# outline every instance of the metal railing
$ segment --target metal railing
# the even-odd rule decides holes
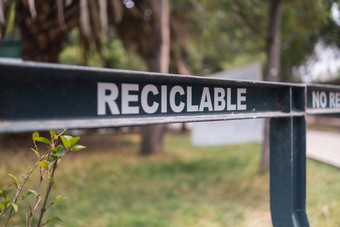
[[[128,126],[165,123],[211,121],[241,119],[270,118],[270,201],[273,226],[309,226],[305,207],[306,199],[306,131],[305,114],[340,114],[340,87],[327,85],[305,85],[301,84],[230,80],[201,77],[107,69],[40,63],[0,60],[0,133],[69,128],[94,128]]]

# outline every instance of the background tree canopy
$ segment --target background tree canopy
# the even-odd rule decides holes
[[[254,0],[250,1],[214,1],[172,0],[171,5],[171,25],[177,33],[172,35],[172,55],[176,52],[192,74],[197,75],[204,75],[238,66],[259,59],[264,65],[266,60],[267,30],[269,19],[268,13],[271,1]],[[307,0],[295,1],[284,1],[282,5],[281,46],[281,80],[286,81],[296,80],[292,74],[292,67],[302,65],[308,58],[314,54],[314,47],[319,40],[323,40],[326,44],[339,46],[339,27],[331,17],[331,8],[336,1]],[[136,45],[132,44],[130,49],[127,53],[122,43],[114,30],[109,28],[106,38],[102,39],[104,48],[102,59],[96,51],[95,45],[92,44],[89,64],[96,66],[145,70],[146,66],[143,61],[136,53]],[[78,32],[73,30],[64,44],[64,49],[60,58],[62,62],[76,61],[75,64],[83,64],[81,49],[78,44],[80,41]],[[171,72],[178,73],[177,65],[172,61],[170,67]]]
[[[12,31],[14,22],[17,28],[20,28],[22,39],[28,39],[26,34],[29,29],[39,48],[47,47],[45,33],[51,38],[59,36],[60,48],[56,52],[61,62],[75,64],[88,64],[93,66],[147,70],[144,61],[147,55],[146,37],[150,37],[147,26],[152,18],[152,10],[150,10],[150,1],[129,1],[125,0],[99,1],[88,0],[44,1],[39,0],[33,1],[21,0],[23,1],[1,1],[1,13],[0,20],[2,27],[2,38],[6,29]],[[258,0],[242,1],[226,0],[222,1],[194,0],[174,0],[170,1],[171,47],[172,59],[169,70],[176,73],[180,71],[200,75],[204,75],[218,71],[223,70],[255,60],[260,60],[264,63],[266,58],[265,54],[269,17],[268,13],[271,2]],[[282,80],[292,80],[291,68],[304,62],[313,52],[315,44],[321,39],[327,44],[334,44],[339,46],[339,27],[331,17],[331,7],[338,1],[326,0],[291,0],[282,2],[281,49],[281,74],[285,75]],[[174,61],[174,57],[180,58],[180,63]],[[31,25],[38,21],[36,28]],[[48,48],[49,53],[53,52],[53,48]],[[182,70],[177,69],[182,65]],[[89,57],[87,61],[84,55]]]

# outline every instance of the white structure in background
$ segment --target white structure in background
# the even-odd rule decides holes
[[[321,41],[319,41],[314,48],[314,54],[308,58],[308,60],[302,65],[293,68],[293,72],[294,76],[299,77],[305,83],[310,83],[314,81],[319,81],[324,82],[332,80],[339,78],[340,72],[340,49],[333,45],[328,46]]]
[[[207,122],[193,123],[191,127],[191,141],[193,145],[198,146],[211,146],[224,145],[239,144],[255,142],[262,143],[263,137],[264,123],[264,119],[257,119],[255,120],[239,120],[227,121]],[[261,63],[255,62],[232,70],[219,73],[208,76],[211,77],[215,77],[229,79],[252,80],[262,80],[262,70]]]
[[[339,78],[340,74],[340,50],[337,46],[325,44],[322,40],[319,40],[314,48],[314,53],[308,57],[307,61],[303,64],[299,66],[293,67],[293,72],[294,76],[301,78],[304,83],[319,82],[324,82]],[[333,3],[331,8],[332,18],[337,25],[340,26],[340,18],[339,3]]]

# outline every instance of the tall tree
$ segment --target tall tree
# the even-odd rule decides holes
[[[281,11],[282,4],[281,0],[272,0],[269,9],[269,24],[267,34],[267,51],[266,49],[267,60],[264,72],[264,80],[275,81],[279,81],[280,63],[281,34],[281,23],[282,9]],[[269,144],[269,121],[267,118],[265,122],[264,140],[262,148],[263,149],[262,154],[260,166],[260,172],[266,172],[269,168],[269,151],[270,153]]]
[[[332,22],[327,20],[330,16],[330,9],[329,2],[325,2],[321,0],[301,1],[293,1],[271,0],[270,5],[268,19],[269,17],[267,35],[267,50],[266,48],[267,61],[264,72],[264,79],[271,81],[292,81],[292,68],[303,63],[306,58],[312,54],[315,45],[319,38],[323,38],[323,34],[330,32],[320,32]],[[263,146],[260,165],[260,172],[265,172],[269,170],[269,121],[266,120]]]
[[[169,4],[168,0],[153,0],[151,3],[151,7],[153,14],[154,19],[152,22],[152,36],[151,40],[153,44],[148,60],[147,59],[149,71],[155,72],[168,73],[169,68],[170,46],[170,26],[169,19],[170,15]],[[141,147],[140,154],[145,155],[157,153],[163,150],[163,142],[165,126],[163,125],[149,125],[142,127],[142,142]]]

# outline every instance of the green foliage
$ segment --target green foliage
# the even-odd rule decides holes
[[[68,150],[81,138],[79,137],[74,137],[66,135],[62,136],[61,137],[62,141],[66,149]]]
[[[56,132],[57,131],[53,130],[48,131],[50,132],[51,138],[57,139],[58,137],[55,138],[55,136],[57,136]]]
[[[48,178],[49,182],[53,184],[54,182],[54,178]]]
[[[87,147],[80,145],[76,144],[72,146],[71,146],[70,150],[72,151],[76,151],[81,150],[86,148]]]
[[[40,158],[40,155],[38,151],[32,148],[31,149],[35,154],[37,157],[38,158]]]
[[[19,212],[18,211],[18,205],[14,203],[11,203],[11,204],[14,209],[15,213]]]
[[[17,178],[13,175],[9,173],[7,174],[10,176],[12,183],[16,186],[14,187],[18,188],[18,182]]]
[[[53,217],[47,220],[46,224],[51,223],[57,224],[58,223],[62,223],[62,219],[56,216]]]
[[[2,205],[0,207],[0,212],[1,212],[12,202],[9,200],[4,200]]]
[[[15,28],[15,9],[16,5],[15,3],[11,5],[8,13],[9,13],[7,26],[5,34],[6,37],[14,36],[19,35]]]
[[[178,1],[174,1],[175,7],[171,8],[174,12],[183,10],[182,13],[186,13],[186,20],[188,31],[188,51],[186,59],[193,70],[193,74],[206,75],[218,71],[225,70],[235,66],[252,61],[259,60],[259,56],[263,54],[265,50],[265,41],[267,21],[268,21],[267,14],[268,2],[264,2],[259,0],[249,1],[200,1],[191,2],[193,4],[188,13],[185,10],[190,2],[185,4]],[[245,55],[249,59],[245,62],[237,59],[245,59]]]
[[[330,15],[330,9],[328,5],[325,1],[317,0],[303,0],[301,1],[294,1],[284,4],[283,7],[281,33],[282,42],[281,61],[282,75],[289,77],[283,79],[287,81],[291,79],[287,74],[291,74],[291,69],[292,67],[301,65],[307,58],[313,54],[314,48],[318,40],[322,39],[322,31],[332,21]]]
[[[34,132],[32,136],[33,141],[36,142],[41,142],[46,144],[51,145],[51,141],[48,139],[44,137],[40,137],[38,132]]]
[[[81,41],[80,40],[79,29],[73,29],[69,34],[66,42],[64,43],[64,47],[62,51],[59,56],[59,63],[78,65],[84,65],[87,63],[87,65],[95,67],[118,68],[124,69],[139,70],[146,70],[146,66],[144,61],[137,54],[134,50],[135,48],[128,52],[124,48],[121,41],[118,39],[112,30],[110,30],[107,38],[103,37],[102,40],[102,52],[100,55],[97,50],[94,43],[90,43],[90,47],[88,61],[89,62],[85,62],[84,55],[84,50],[80,46]]]
[[[50,139],[40,136],[38,132],[32,133],[32,138],[35,148],[30,148],[38,158],[33,168],[30,168],[26,176],[27,177],[22,176],[22,183],[19,184],[18,178],[8,172],[8,174],[12,182],[16,188],[16,193],[10,200],[8,198],[12,191],[12,187],[5,189],[3,185],[0,185],[0,196],[3,200],[0,206],[0,217],[7,214],[5,226],[8,226],[10,219],[18,213],[19,209],[18,201],[27,199],[30,195],[34,196],[33,203],[32,200],[27,201],[30,203],[28,212],[26,214],[26,226],[31,226],[33,221],[33,217],[41,201],[43,202],[40,208],[37,225],[39,227],[44,226],[49,223],[60,223],[61,219],[57,216],[47,220],[44,224],[42,221],[45,211],[53,205],[63,201],[67,198],[60,195],[56,196],[52,203],[47,207],[47,203],[52,187],[55,181],[54,175],[58,165],[65,155],[72,151],[84,149],[85,147],[77,144],[80,138],[81,137],[74,137],[67,135],[62,135],[64,131],[58,134],[54,130],[50,130]],[[39,174],[39,180],[35,190],[33,189],[28,189],[24,194],[24,187],[37,167],[40,169]],[[40,156],[38,145],[37,147],[37,142],[50,145],[48,151],[41,155]],[[47,178],[45,195],[42,194],[41,188],[46,178]],[[64,145],[58,144],[58,140],[60,137]]]
[[[266,60],[267,30],[269,22],[269,8],[272,1],[265,1],[259,0],[243,1],[174,0],[170,2],[171,14],[171,27],[180,27],[171,37],[173,41],[171,47],[172,51],[177,50],[182,59],[189,67],[194,75],[205,75],[239,66],[254,61],[260,61],[264,64]],[[332,20],[330,14],[330,7],[336,0],[325,1],[321,0],[297,0],[292,1],[282,1],[282,15],[281,38],[282,42],[281,57],[282,75],[288,75],[282,80],[290,80],[291,68],[302,64],[313,52],[316,42],[321,39],[326,43],[340,45],[340,29]],[[101,37],[102,47],[102,52],[98,53],[94,43],[90,43],[88,54],[88,62],[84,62],[84,51],[81,47],[79,29],[73,29],[69,34],[59,58],[61,63],[82,65],[86,64],[91,66],[140,70],[146,70],[145,62],[138,56],[136,47],[132,45],[130,51],[126,51],[120,39],[113,28],[109,28],[108,35]],[[176,62],[170,62],[170,72],[176,72]]]
[[[32,194],[36,196],[37,194],[38,193],[34,190],[30,189],[30,191],[29,189],[27,193],[28,195]]]
[[[1,189],[0,192],[0,197],[3,197],[6,201],[6,199],[8,195],[12,190],[14,188],[11,187],[7,189]]]
[[[269,7],[272,1],[263,1],[259,0],[247,1],[206,1],[202,0],[195,2],[194,6],[187,19],[189,27],[190,40],[193,40],[189,48],[189,53],[195,74],[205,74],[226,69],[244,64],[255,60],[265,62],[264,54],[266,50],[267,38],[267,29],[269,22]],[[291,68],[302,64],[313,52],[316,43],[319,39],[328,40],[331,44],[340,41],[334,37],[340,37],[340,27],[335,25],[330,16],[330,7],[334,1],[312,0],[302,0],[298,1],[282,1],[281,50],[281,64],[283,80],[290,80]],[[181,7],[180,3],[176,9]]]
[[[49,160],[49,164],[54,163],[54,162],[59,160],[60,159],[66,154],[65,148],[64,146],[60,145],[58,145],[57,148],[53,148],[52,147],[50,156]],[[70,148],[66,148],[68,151],[69,149]],[[50,167],[49,165],[49,169],[51,169]]]
[[[48,165],[49,163],[45,160],[38,162],[37,164],[43,168],[46,169],[48,169]]]
[[[37,192],[35,190],[29,189],[26,193],[26,194],[21,196],[22,201],[23,200],[27,198],[28,196],[32,195],[37,196]]]
[[[57,195],[59,196],[56,196],[54,200],[54,204],[59,203],[67,199],[67,198],[61,195]]]
[[[72,151],[76,151],[86,148],[85,146],[80,145],[76,144],[77,142],[80,138],[81,137],[75,137],[64,135],[66,136],[61,136],[62,141],[66,149]]]

